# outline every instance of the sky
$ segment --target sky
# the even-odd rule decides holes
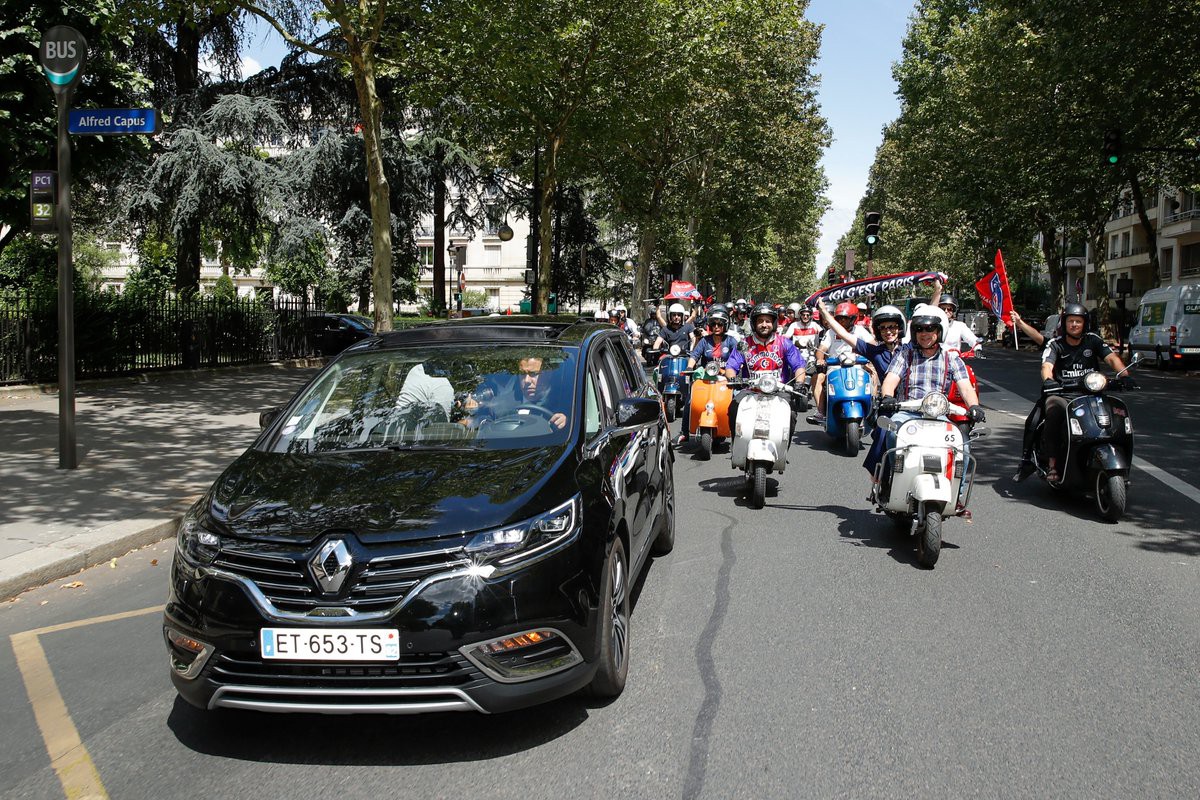
[[[817,68],[820,75],[819,104],[832,132],[833,142],[821,161],[829,183],[827,195],[831,206],[822,219],[818,245],[817,272],[823,272],[828,267],[839,238],[851,227],[858,203],[865,190],[869,170],[882,137],[882,128],[900,113],[890,67],[900,58],[902,42],[914,4],[913,0],[810,0],[807,18],[825,26]],[[252,75],[267,66],[276,66],[287,52],[281,38],[264,23],[252,21],[250,39],[243,53],[243,76]]]

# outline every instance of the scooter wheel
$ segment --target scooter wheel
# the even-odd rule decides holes
[[[667,397],[665,403],[666,414],[668,422],[673,422],[676,417],[676,399],[673,395]]]
[[[861,432],[860,423],[856,422],[847,422],[845,433],[845,446],[847,455],[854,456],[858,454],[861,446]]]
[[[1127,505],[1127,488],[1124,478],[1119,475],[1110,475],[1105,472],[1099,472],[1096,479],[1095,494],[1097,508],[1101,516],[1107,521],[1116,523],[1123,516]]]
[[[713,451],[713,438],[712,431],[706,428],[702,430],[699,439],[699,446],[698,455],[701,460],[706,461],[710,459]]]
[[[918,549],[917,554],[919,564],[926,568],[932,569],[936,563],[940,554],[942,535],[942,517],[940,512],[928,512],[925,518],[925,528],[921,531],[918,541]]]
[[[761,464],[757,464],[752,468],[750,494],[749,503],[752,508],[759,509],[763,508],[765,503],[766,489],[766,468]]]

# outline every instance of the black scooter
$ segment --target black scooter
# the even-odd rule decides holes
[[[1066,382],[1047,393],[1069,396],[1066,419],[1067,430],[1067,450],[1058,467],[1059,479],[1048,483],[1052,488],[1093,495],[1100,517],[1114,523],[1124,515],[1127,505],[1128,477],[1132,463],[1134,438],[1132,420],[1124,401],[1109,395],[1112,391],[1133,388],[1132,382],[1119,376],[1143,360],[1138,353],[1127,368],[1110,379],[1100,372],[1091,372],[1074,382]],[[1044,440],[1046,424],[1044,418],[1035,432],[1033,459],[1037,472],[1046,480],[1048,461]]]

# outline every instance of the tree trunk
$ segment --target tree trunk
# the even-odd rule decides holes
[[[187,110],[181,116],[186,120],[194,121],[198,113],[196,93],[199,85],[200,35],[196,22],[194,5],[184,3],[176,20],[176,42],[172,52],[172,75],[175,83],[176,111],[181,107]],[[199,289],[201,266],[201,219],[197,216],[185,223],[182,233],[174,238],[175,258],[175,290],[181,296],[195,294]]]
[[[1148,217],[1143,194],[1137,172],[1133,164],[1133,159],[1128,159],[1126,168],[1128,181],[1131,187],[1135,208],[1147,242],[1148,252],[1154,286],[1158,287],[1160,280],[1156,229]]]
[[[346,33],[345,38],[349,47],[350,59],[363,122],[363,133],[368,176],[372,222],[372,276],[374,329],[377,334],[393,330],[392,267],[392,246],[390,226],[390,187],[383,168],[382,143],[381,104],[377,93],[374,56],[366,43],[361,43],[354,34]]]
[[[1057,307],[1061,309],[1066,301],[1063,283],[1063,269],[1059,259],[1058,236],[1056,229],[1043,226],[1041,233],[1041,245],[1043,257],[1046,264],[1052,291]]]
[[[446,312],[446,237],[446,181],[444,159],[444,149],[442,145],[438,145],[435,151],[434,180],[434,221],[433,284],[430,308],[433,316],[445,316]]]
[[[656,246],[657,226],[661,217],[666,178],[660,177],[655,179],[650,202],[649,214],[642,222],[638,238],[638,259],[635,273],[634,302],[641,303],[650,297],[649,282],[649,274]]]
[[[549,313],[549,302],[552,256],[552,221],[553,201],[557,185],[557,157],[562,141],[561,135],[551,134],[547,139],[543,174],[541,179],[539,197],[539,233],[538,268],[538,307],[545,313]]]

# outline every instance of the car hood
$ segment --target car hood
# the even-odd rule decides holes
[[[576,491],[559,467],[572,451],[564,446],[509,450],[379,452],[302,455],[249,450],[237,459],[214,484],[207,498],[207,515],[215,526],[236,537],[289,542],[310,542],[330,530],[352,531],[366,544],[448,537],[529,518],[568,499]]]

